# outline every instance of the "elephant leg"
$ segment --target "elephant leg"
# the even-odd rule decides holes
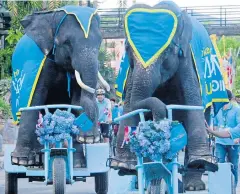
[[[119,128],[117,136],[116,154],[115,156],[111,162],[110,166],[115,169],[118,169],[135,170],[136,161],[136,157],[134,153],[130,152],[130,150],[129,145],[126,145],[122,146],[124,138],[124,130],[125,126],[137,126],[139,122],[139,118],[137,117],[131,117],[131,118],[121,121],[120,122]],[[123,111],[124,114],[131,112],[130,102],[132,86],[132,68],[130,68],[129,71],[128,77],[126,83],[127,88],[126,89],[126,96]]]
[[[39,111],[25,111],[21,113],[20,124],[18,132],[18,137],[15,149],[12,153],[12,163],[26,166],[30,165],[34,165],[36,152],[37,153],[39,151],[40,145],[37,140],[37,136],[36,136],[35,132],[37,121],[39,117]],[[50,86],[53,82],[52,78],[56,77],[55,71],[52,67],[48,60],[44,66],[38,81],[34,94],[32,99],[31,106],[44,105],[46,101],[48,94],[48,90]]]
[[[29,112],[23,112],[21,116],[20,125],[18,133],[18,137],[15,149],[12,154],[12,162],[15,164],[26,165],[26,166],[34,164],[36,151],[33,145],[37,143],[34,142],[37,141],[37,137],[35,133],[36,124],[38,119],[38,112],[36,111],[33,111]]]
[[[201,180],[202,178],[202,172],[194,171],[187,171],[183,177],[183,182],[185,190],[190,191],[196,191],[205,190],[206,188],[205,183]],[[189,159],[188,150],[186,147],[185,154],[185,158],[184,163],[187,163]]]
[[[125,145],[123,145],[124,137],[124,130],[125,126],[137,126],[139,121],[139,119],[135,117],[135,118],[128,119],[120,122],[120,124],[117,136],[116,157],[115,155],[114,159],[111,162],[111,167],[115,169],[128,170],[135,171],[136,159],[136,157],[134,153],[130,152],[130,149],[129,144]]]
[[[205,190],[206,188],[205,183],[201,180],[202,176],[202,173],[200,172],[187,172],[183,177],[184,186],[185,190],[190,191],[196,191]]]
[[[77,151],[73,153],[73,164],[74,168],[86,168],[86,159],[84,155],[83,146],[83,144],[81,144],[75,140],[74,139],[73,146],[76,150]]]
[[[187,164],[188,168],[196,169],[200,169],[206,171],[213,171],[213,172],[218,170],[218,166],[212,163],[212,158],[210,154],[210,150],[208,146],[207,138],[207,134],[205,124],[205,116],[203,111],[197,110],[181,111],[184,116],[183,118],[183,122],[188,134],[188,146],[187,144],[189,157]],[[194,66],[192,58],[190,52],[189,55],[182,64],[177,73],[177,82],[174,82],[179,85],[179,96],[181,96],[181,102],[186,105],[195,106],[202,106],[202,99],[198,80],[197,75],[193,68]]]
[[[202,172],[196,171],[187,171],[183,177],[185,190],[190,191],[194,191],[205,190],[206,188],[205,183],[201,180],[202,178]],[[208,123],[210,123],[210,110],[211,112],[210,106],[205,112],[205,118]],[[186,166],[189,160],[189,155],[188,150],[186,147],[185,158],[185,162]]]

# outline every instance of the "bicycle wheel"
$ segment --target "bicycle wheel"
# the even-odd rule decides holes
[[[66,167],[65,160],[62,158],[55,158],[53,162],[53,193],[56,194],[65,194],[66,188]]]
[[[154,179],[156,180],[152,180],[147,190],[147,194],[170,194],[169,189],[168,191],[168,187],[166,183],[163,179]]]
[[[9,173],[5,172],[5,194],[17,194],[18,192],[18,179],[17,174],[11,173]]]

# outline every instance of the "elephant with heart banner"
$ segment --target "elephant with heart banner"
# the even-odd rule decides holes
[[[124,114],[139,109],[147,109],[151,110],[151,114],[146,114],[147,119],[160,120],[167,117],[166,105],[175,104],[181,105],[202,106],[205,108],[204,112],[200,111],[174,111],[173,119],[182,122],[188,134],[188,143],[185,154],[185,165],[188,170],[184,178],[185,190],[205,190],[205,185],[201,179],[202,172],[197,170],[208,171],[215,171],[218,169],[216,164],[212,163],[212,158],[207,141],[207,134],[205,128],[205,121],[210,122],[210,106],[214,105],[215,115],[223,105],[228,102],[227,94],[219,67],[219,63],[214,48],[207,32],[203,25],[183,11],[172,1],[163,1],[152,7],[142,4],[138,4],[133,6],[126,11],[124,22],[124,27],[126,38],[125,49],[126,53],[121,65],[116,85],[118,96],[124,98]],[[120,124],[117,142],[117,152],[115,157],[111,162],[110,166],[115,169],[119,169],[123,174],[130,173],[134,173],[136,162],[136,158],[134,154],[130,152],[129,145],[122,146],[124,139],[124,126],[137,126],[139,122],[138,116],[124,120]]]
[[[92,129],[87,132],[81,131],[79,137],[74,142],[74,146],[77,150],[74,154],[74,167],[85,167],[82,147],[79,142],[92,143],[100,141],[99,133],[97,128],[98,110],[96,102],[95,89],[97,85],[98,78],[109,92],[110,88],[99,72],[98,56],[102,38],[100,30],[100,19],[95,9],[87,7],[73,6],[66,6],[52,11],[48,11],[36,12],[25,17],[21,22],[25,30],[25,34],[18,43],[13,54],[12,61],[12,67],[13,71],[12,80],[12,98],[11,103],[13,116],[16,123],[19,123],[19,132],[16,147],[12,154],[12,163],[25,166],[34,165],[35,157],[41,147],[37,140],[35,130],[39,115],[38,111],[23,112],[19,112],[19,109],[24,107],[37,106],[51,104],[69,104],[82,106],[87,115],[93,123]],[[78,116],[81,113],[77,110],[74,115]]]

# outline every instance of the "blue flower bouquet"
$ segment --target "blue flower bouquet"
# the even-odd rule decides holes
[[[55,114],[47,113],[43,116],[42,116],[40,112],[39,117],[38,124],[36,125],[36,129],[35,133],[36,133],[38,137],[38,140],[43,146],[46,141],[53,144],[57,141],[66,140],[67,140],[73,135],[79,134],[79,129],[74,123],[75,119],[76,119],[74,115],[71,113],[67,111],[62,111],[58,109],[53,113]]]
[[[147,157],[154,161],[158,161],[163,158],[167,159],[171,159],[176,156],[172,156],[169,151],[170,149],[170,143],[171,129],[174,125],[179,123],[175,121],[173,122],[169,120],[165,119],[164,120],[158,121],[150,121],[140,122],[137,130],[129,133],[129,138],[130,148],[131,152],[133,152],[138,156],[143,157]]]

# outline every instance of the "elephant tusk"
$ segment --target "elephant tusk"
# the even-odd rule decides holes
[[[100,81],[105,88],[109,93],[110,90],[110,86],[109,85],[104,79],[100,73],[99,71],[98,73],[98,77]]]
[[[75,75],[77,82],[81,88],[91,93],[95,93],[95,89],[92,88],[84,84],[81,79],[79,72],[75,70]]]

